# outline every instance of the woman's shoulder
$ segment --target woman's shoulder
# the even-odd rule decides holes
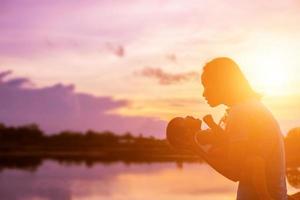
[[[232,119],[233,120],[253,122],[256,121],[260,122],[267,121],[276,121],[274,117],[267,107],[259,100],[249,100],[236,105],[230,108],[228,112],[228,120]]]
[[[228,121],[232,121],[230,122],[235,123],[237,122],[241,124],[251,126],[248,128],[260,127],[261,129],[272,130],[280,130],[279,124],[271,112],[261,101],[257,100],[253,100],[251,101],[245,102],[234,107],[228,114]]]
[[[234,105],[229,109],[228,114],[240,114],[247,113],[245,114],[254,113],[269,113],[270,115],[270,112],[266,106],[259,100],[255,99],[251,99],[251,100],[244,101],[235,105]]]

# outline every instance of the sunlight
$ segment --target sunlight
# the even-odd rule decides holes
[[[255,55],[254,62],[252,66],[255,66],[255,69],[253,69],[253,75],[252,73],[251,81],[259,90],[261,92],[268,95],[280,95],[288,93],[290,84],[289,76],[290,77],[292,72],[291,67],[292,63],[290,62],[289,57],[286,52],[284,52],[277,50],[272,50],[268,49],[267,51],[260,52]]]

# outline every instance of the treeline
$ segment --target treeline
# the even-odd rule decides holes
[[[55,134],[47,135],[35,124],[26,125],[17,127],[10,127],[0,123],[0,154],[3,160],[5,158],[9,160],[12,157],[22,157],[26,156],[31,157],[38,157],[60,159],[95,159],[99,159],[105,161],[115,161],[119,160],[126,161],[171,161],[183,159],[188,161],[191,160],[200,160],[196,156],[184,151],[179,151],[171,148],[168,144],[166,140],[152,137],[146,137],[142,135],[134,136],[129,132],[119,135],[109,131],[98,132],[90,130],[85,132],[63,131]]]
[[[155,159],[165,159],[178,156],[192,156],[188,152],[180,151],[171,148],[165,139],[158,139],[151,136],[149,138],[142,135],[135,136],[128,132],[121,135],[118,135],[109,131],[98,132],[91,130],[85,132],[63,131],[55,134],[47,135],[35,124],[31,124],[17,127],[7,126],[0,124],[0,155],[24,155],[28,154],[33,155],[44,155],[77,156],[75,155],[86,156],[111,157],[108,159],[122,158],[151,159],[155,157]],[[290,130],[285,138],[285,144],[287,157],[287,161],[291,161],[300,165],[300,128],[295,128]]]
[[[126,147],[130,146],[141,147],[166,147],[166,140],[155,139],[154,137],[134,136],[130,133],[125,133],[122,135],[117,135],[112,132],[108,131],[98,132],[90,130],[86,132],[64,131],[55,134],[47,135],[42,132],[36,124],[33,124],[16,127],[7,127],[3,124],[0,124],[0,136],[1,150],[12,150],[39,147],[54,149],[74,149],[78,148],[83,149],[90,148],[97,148]]]

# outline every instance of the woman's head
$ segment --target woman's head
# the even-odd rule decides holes
[[[237,64],[231,59],[226,57],[221,57],[213,59],[204,66],[203,71],[201,78],[202,83],[204,87],[203,95],[207,101],[210,106],[214,107],[221,104],[230,105],[242,101],[249,99],[255,98],[259,98],[259,94],[253,90]]]

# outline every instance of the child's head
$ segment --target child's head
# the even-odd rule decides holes
[[[185,129],[184,119],[181,117],[177,117],[175,118],[174,118],[169,122],[167,126],[166,133],[167,139],[170,144],[175,147],[180,147],[180,137],[185,130],[186,128]]]
[[[191,138],[189,138],[193,133],[195,131],[201,129],[201,120],[188,116],[187,118],[177,117],[173,118],[167,125],[166,134],[168,142],[173,146],[177,148],[184,148],[186,144],[186,142]]]
[[[237,101],[241,101],[252,98],[259,98],[259,95],[253,90],[237,64],[231,59],[226,57],[220,57],[214,59],[207,63],[203,68],[203,72],[201,78],[204,89],[203,95],[207,101],[210,106],[214,107],[221,104],[229,105]]]

